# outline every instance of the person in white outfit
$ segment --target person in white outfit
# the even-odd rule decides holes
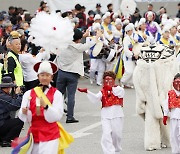
[[[32,154],[57,154],[58,152],[59,139],[60,137],[59,128],[57,124],[60,120],[63,115],[63,100],[61,92],[56,89],[57,88],[52,87],[50,83],[53,77],[53,73],[54,75],[56,71],[57,73],[57,67],[54,63],[46,61],[42,61],[44,62],[39,62],[34,65],[34,70],[37,72],[39,81],[41,85],[40,84],[40,90],[42,87],[42,91],[38,92],[42,92],[42,97],[38,97],[38,95],[37,91],[39,88],[37,87],[38,89],[33,89],[29,90],[24,94],[20,110],[18,115],[20,119],[24,122],[29,122],[31,125],[29,131],[33,136],[33,142]],[[46,98],[52,104],[51,106],[47,104]],[[45,96],[46,99],[44,99]]]
[[[102,85],[102,80],[103,74],[105,70],[105,63],[102,59],[102,57],[98,56],[94,57],[93,55],[93,51],[95,47],[96,46],[91,47],[88,51],[90,56],[90,82],[92,85],[96,77],[96,83],[98,86]],[[87,44],[88,43],[92,40],[90,39],[95,39],[97,31],[101,31],[102,35],[101,36],[98,40],[104,44],[108,44],[107,40],[105,39],[103,35],[103,31],[102,26],[98,23],[93,23],[93,24],[91,28],[91,35],[92,33],[91,37],[87,37],[86,40]],[[97,77],[95,74],[97,71]]]
[[[24,83],[26,90],[29,90],[35,87],[39,84],[39,80],[38,79],[37,74],[34,70],[33,67],[36,63],[41,61],[42,60],[48,60],[50,58],[50,54],[48,52],[44,52],[44,50],[42,47],[39,52],[36,56],[34,56],[30,53],[28,53],[27,49],[27,45],[28,45],[26,40],[25,39],[21,39],[21,54],[19,54],[19,59],[21,66],[23,70]]]
[[[123,108],[122,110],[123,104],[124,90],[122,87],[118,86],[115,85],[115,81],[116,75],[113,71],[108,71],[104,73],[103,78],[103,88],[96,94],[95,94],[86,89],[79,88],[77,89],[81,92],[87,93],[88,99],[93,103],[97,103],[102,102],[101,116],[102,128],[102,135],[101,144],[103,151],[104,154],[120,154],[121,149],[122,151],[121,145],[122,137],[123,123],[124,117]]]
[[[133,34],[134,27],[132,23],[128,24],[125,28],[126,35],[123,41],[124,52],[123,57],[124,67],[125,71],[121,80],[121,81],[125,88],[126,87],[131,87],[133,86],[133,82],[132,78],[134,69],[135,67],[135,63],[134,59],[135,59],[139,58],[135,56],[132,51],[134,42],[132,34]]]
[[[164,103],[164,108],[163,106],[164,111],[163,124],[166,125],[167,123],[168,115],[170,111],[170,139],[172,151],[173,154],[180,154],[180,102],[180,75],[178,72],[174,78],[173,85],[174,89],[169,91],[168,94],[168,96]]]

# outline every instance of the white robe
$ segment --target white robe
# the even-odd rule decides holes
[[[129,45],[131,44],[132,40],[132,38],[130,36],[126,35],[123,42],[124,51],[123,58],[124,65],[125,71],[121,80],[121,82],[124,84],[122,85],[131,86],[133,85],[133,79],[132,79],[135,66],[135,62],[133,61],[132,60],[133,52],[129,50]]]

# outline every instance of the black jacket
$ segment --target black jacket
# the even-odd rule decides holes
[[[15,111],[19,109],[21,105],[22,100],[22,96],[20,95],[16,95],[16,97],[14,98],[10,95],[6,93],[0,89],[0,128],[3,125],[6,120],[10,119],[10,113],[11,111]]]

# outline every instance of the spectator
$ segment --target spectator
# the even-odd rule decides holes
[[[30,23],[30,22],[32,18],[31,14],[30,13],[26,11],[25,13],[24,11],[24,21]]]
[[[8,72],[11,76],[12,79],[14,83],[16,83],[17,86],[22,86],[23,84],[23,77],[22,68],[19,61],[19,55],[18,55],[20,51],[21,47],[21,42],[19,37],[19,33],[15,31],[12,34],[11,32],[10,38],[9,36],[8,40],[10,44],[10,51],[8,53]]]
[[[74,40],[73,40],[72,44],[70,44],[66,50],[62,50],[58,56],[57,55],[57,60],[58,68],[59,68],[57,80],[57,84],[56,84],[59,91],[63,94],[65,94],[67,88],[68,101],[67,106],[68,107],[66,123],[74,123],[79,122],[78,120],[74,118],[74,117],[75,95],[77,87],[79,77],[84,75],[83,56],[83,51],[84,51],[95,45],[95,42],[93,41],[90,42],[85,44],[81,44],[81,39],[83,36],[82,32],[80,30],[76,29],[74,31],[74,37],[73,35]],[[88,30],[85,34],[85,35],[89,35],[89,31]]]
[[[107,5],[107,10],[108,8],[107,12],[113,13],[113,4],[111,3]]]
[[[80,18],[79,19],[79,27],[78,28],[82,31],[84,31],[86,28],[86,20],[82,11],[82,6],[80,4],[76,4],[75,7],[76,13],[76,17]]]
[[[157,23],[160,24],[161,22],[162,15],[167,13],[166,10],[166,8],[162,6],[161,6],[159,10],[159,13],[156,18]]]
[[[96,5],[96,11],[95,9],[94,13],[97,14],[101,15],[102,18],[103,13],[101,11],[101,5],[102,4],[98,3]]]
[[[131,21],[134,25],[135,23],[135,22],[140,20],[142,16],[141,16],[138,8],[136,8],[135,12],[131,17]]]
[[[86,24],[86,17],[85,10],[86,10],[85,6],[82,6],[81,10],[82,12],[85,24]]]
[[[178,12],[176,16],[178,18],[180,18],[180,3],[178,3]]]
[[[42,2],[41,0],[40,5],[37,11],[35,12],[37,13],[42,11],[43,9],[44,8],[45,8],[47,3],[43,1]]]
[[[7,39],[12,31],[12,23],[10,21],[6,21],[4,24],[3,37],[2,45],[4,46],[5,44]]]
[[[18,118],[15,118],[11,119],[10,117],[10,113],[11,111],[15,111],[19,109],[21,105],[22,97],[20,94],[20,92],[17,88],[15,98],[10,95],[12,88],[15,87],[15,84],[13,84],[11,77],[5,76],[7,77],[3,77],[2,82],[0,85],[0,124],[0,145],[3,147],[10,147],[11,145],[11,140],[19,136],[20,133],[23,126],[23,122]]]
[[[29,26],[28,22],[24,22],[22,26],[22,27],[24,31],[25,37],[27,40],[29,31],[28,28],[29,30]]]
[[[88,27],[89,29],[90,25],[91,27],[94,22],[94,16],[95,14],[93,10],[90,10],[88,13],[89,16],[87,20],[87,29]]]
[[[4,20],[4,16],[1,12],[0,15],[0,40],[3,35],[3,26]]]
[[[39,53],[38,53],[35,58],[32,54],[28,53],[27,49],[28,47],[28,43],[25,39],[21,39],[21,51],[20,49],[21,54],[19,54],[19,60],[23,70],[24,82],[24,83],[26,90],[29,90],[35,87],[39,84],[39,80],[38,79],[37,74],[34,70],[33,67],[36,63],[41,61],[43,59],[47,59],[44,57],[48,56],[47,60],[50,57],[49,54],[50,53],[44,52],[44,49],[41,49]]]
[[[15,17],[17,18],[13,21],[16,23],[13,23],[13,30],[19,30],[17,29],[21,28],[22,21],[22,17],[18,15],[18,16]]]
[[[9,16],[13,16],[15,12],[15,7],[11,6],[10,5],[8,12]]]
[[[148,4],[148,9],[144,14],[145,19],[146,18],[145,15],[147,12],[151,11],[155,14],[155,18],[154,21],[157,22],[157,18],[156,20],[157,16],[157,15],[153,9],[153,4],[149,3],[151,4]]]

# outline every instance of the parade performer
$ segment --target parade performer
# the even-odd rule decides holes
[[[125,69],[124,75],[122,70],[121,72],[120,70],[120,76],[123,74],[122,78],[121,79],[121,83],[127,87],[132,87],[133,83],[132,82],[132,76],[135,65],[135,62],[132,61],[133,54],[132,50],[134,42],[133,37],[133,32],[134,28],[133,24],[129,24],[130,16],[134,14],[136,7],[136,2],[133,0],[129,0],[127,4],[127,2],[126,0],[122,0],[120,7],[120,8],[122,12],[123,18],[122,17],[123,25],[123,34],[122,38],[123,44],[123,55],[124,71]],[[123,61],[119,60],[120,66],[119,68],[121,69],[122,62]],[[118,68],[117,66],[116,68]]]
[[[137,42],[140,43],[149,42],[147,43],[152,42],[153,42],[153,38],[152,34],[148,31],[146,29],[146,19],[145,18],[141,18],[139,22],[138,23],[138,29],[137,33],[138,39],[137,37]]]
[[[136,92],[136,110],[137,114],[143,118],[145,127],[144,134],[144,146],[145,150],[150,151],[168,147],[170,146],[169,139],[169,132],[168,127],[165,127],[162,122],[163,114],[163,101],[165,100],[167,93],[171,87],[174,76],[178,73],[179,67],[174,54],[174,51],[175,50],[161,44],[156,45],[148,46],[141,47],[140,52],[141,59],[138,60],[133,75],[133,81]]]
[[[64,151],[58,152],[61,149],[57,146],[62,146],[58,139],[62,137],[61,132],[62,134],[64,130],[63,130],[59,132],[60,127],[58,121],[61,121],[60,120],[63,115],[63,100],[62,95],[56,88],[52,87],[50,83],[53,77],[53,76],[57,71],[57,67],[54,63],[46,61],[42,61],[44,62],[39,62],[34,65],[34,70],[37,72],[39,81],[40,83],[39,87],[29,90],[24,94],[20,110],[18,115],[21,120],[25,122],[29,122],[30,126],[29,133],[31,133],[34,141],[32,149],[32,154],[48,154],[52,153],[55,154],[59,153],[60,154]]]
[[[170,38],[169,40],[170,34],[170,26],[169,25],[165,25],[163,28],[161,38],[159,41],[160,44],[169,45],[170,45]]]
[[[102,130],[103,130],[101,143],[104,154],[119,154],[122,148],[121,149],[122,133],[124,116],[123,109],[122,110],[123,104],[124,90],[122,87],[118,86],[115,85],[115,81],[116,75],[113,71],[108,71],[104,73],[103,78],[103,88],[96,94],[93,93],[88,90],[86,89],[88,88],[82,89],[84,88],[79,88],[77,89],[81,92],[87,93],[87,96],[89,100],[93,103],[97,103],[102,102],[101,117],[102,126]]]
[[[115,43],[115,46],[117,46],[116,49],[117,57],[115,65],[113,70],[116,74],[116,77],[119,81],[120,82],[121,77],[122,79],[123,71],[123,62],[122,57],[123,53],[122,55],[123,47],[122,42],[123,32],[122,28],[123,24],[122,25],[121,19],[117,18],[115,22],[115,30],[113,32],[113,39]]]
[[[115,43],[118,44],[122,44],[122,36],[123,34],[122,29],[123,23],[122,25],[121,19],[117,18],[115,21],[114,26],[115,24],[115,27],[112,32],[113,34],[113,38]]]
[[[170,27],[170,41],[172,45],[177,46],[179,44],[180,40],[180,39],[177,35],[177,24],[174,20],[170,19],[168,21],[171,26]]]
[[[109,49],[113,49],[114,50],[114,49],[113,45],[114,47],[113,36],[113,31],[115,30],[115,26],[111,23],[111,13],[109,12],[107,12],[103,15],[102,20],[103,18],[102,26],[104,30],[104,37],[108,42]],[[109,71],[113,70],[113,65],[112,61],[106,61],[106,60],[105,58],[106,65],[106,69],[104,70]],[[115,53],[113,50],[112,53],[111,51],[112,55],[114,55],[113,52]]]
[[[151,11],[148,11],[145,15],[146,20],[147,20],[146,24],[147,26],[146,27],[147,31],[151,33],[154,38],[154,42],[152,43],[158,42],[160,40],[161,34],[161,29],[157,22],[153,21],[155,20],[155,13]]]
[[[93,56],[93,53],[92,53],[95,47],[94,45],[93,47],[92,47],[87,51],[89,51],[90,59],[90,82],[92,85],[95,80],[95,79],[96,78],[96,83],[98,86],[102,85],[102,82],[103,74],[105,70],[105,62],[103,61],[101,56]],[[90,39],[95,39],[96,36],[95,36],[98,31],[101,31],[102,35],[101,36],[98,40],[102,43],[108,45],[108,43],[106,39],[104,38],[102,26],[98,23],[93,23],[92,27],[91,28],[91,33],[90,31],[91,36],[86,38],[86,42],[90,42],[92,40]],[[97,72],[97,77],[96,77],[95,77],[95,73]],[[100,48],[99,50],[101,50]]]
[[[180,75],[179,73],[175,75],[173,83],[173,89],[168,92],[168,96],[164,103],[164,111],[163,124],[166,125],[167,125],[167,121],[169,113],[170,113],[170,137],[172,152],[173,154],[177,154],[180,153],[180,146],[179,148],[180,142],[180,137],[179,139],[180,133],[180,102]]]
[[[177,36],[177,24],[174,20],[170,19],[167,21],[169,22],[171,26],[170,27],[170,39],[169,37],[170,41],[170,44],[174,46],[175,47],[176,55],[179,53],[180,45],[180,37]]]
[[[133,72],[135,67],[135,63],[133,59],[135,59],[138,57],[135,57],[132,51],[133,45],[135,43],[132,37],[133,32],[134,28],[133,24],[129,23],[131,24],[128,24],[125,28],[126,35],[123,41],[124,52],[123,57],[124,67],[125,71],[121,80],[122,84],[126,87],[131,87],[133,86],[132,75],[133,77]]]
[[[103,20],[102,26],[104,30],[104,34],[105,38],[109,41],[111,41],[113,37],[112,32],[115,27],[111,24],[111,20],[110,16],[111,16],[110,12],[106,12],[103,16],[102,18]]]

